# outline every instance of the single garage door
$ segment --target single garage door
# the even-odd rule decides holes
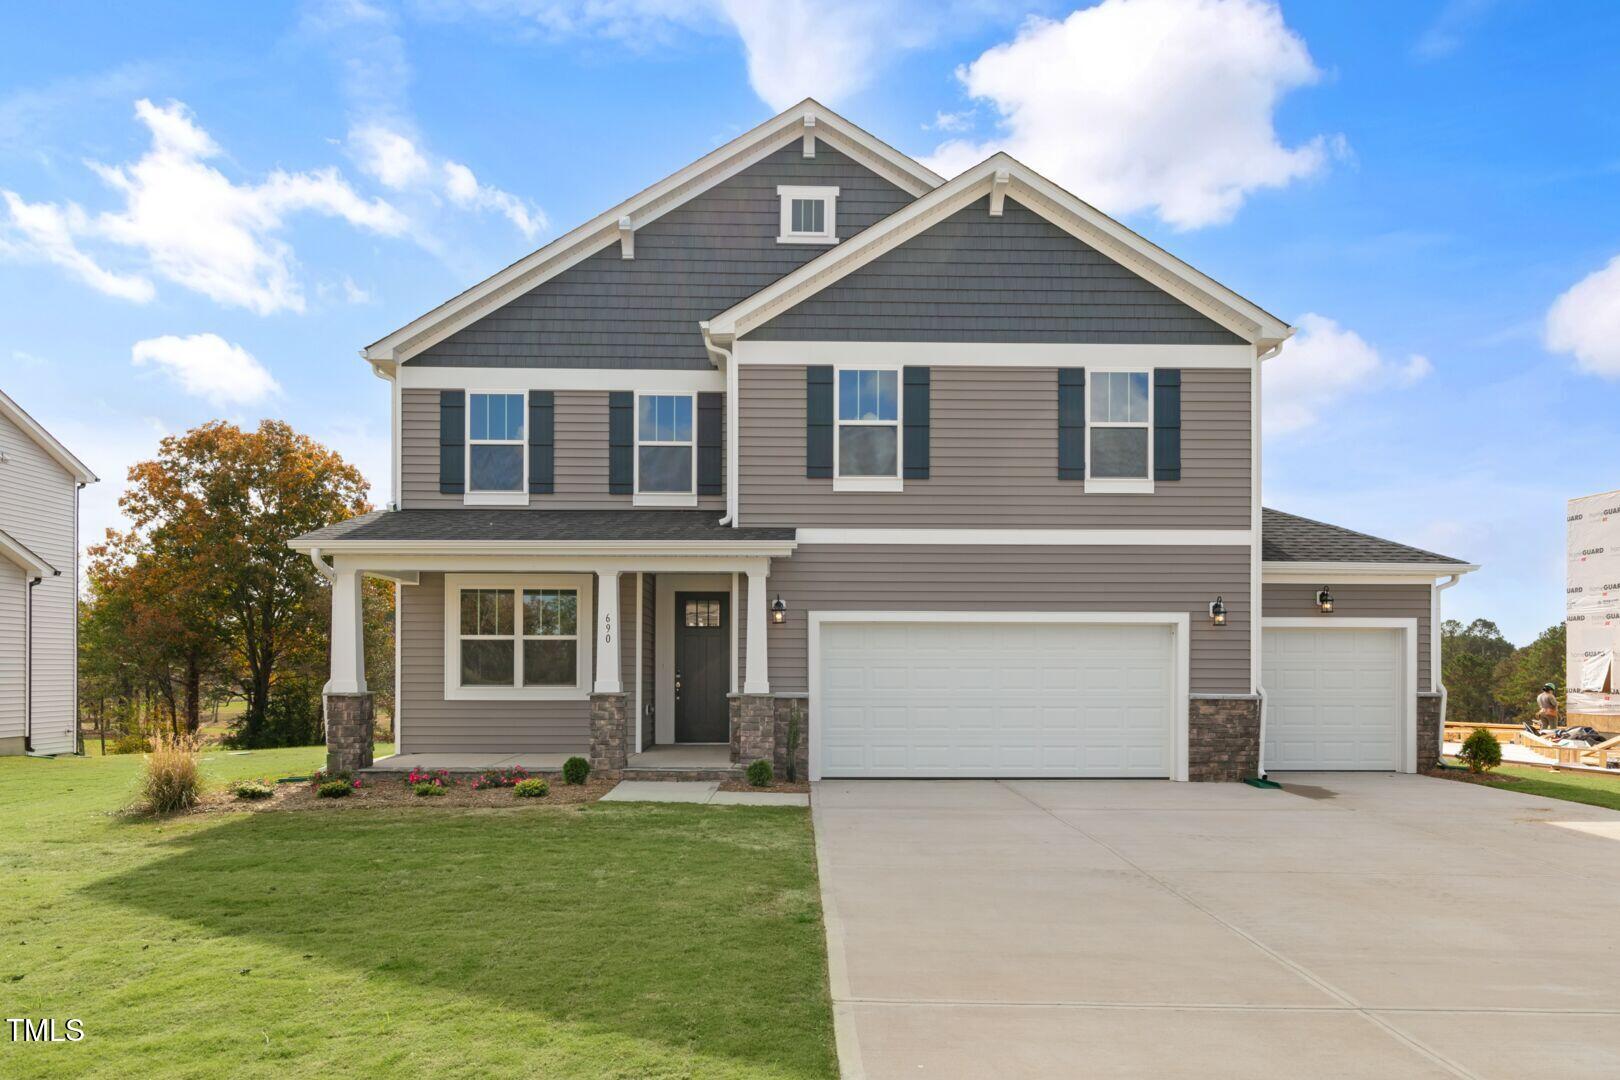
[[[1267,770],[1399,770],[1403,764],[1402,746],[1405,720],[1402,634],[1399,630],[1275,628],[1263,631],[1263,680],[1267,695],[1265,763]]]
[[[820,627],[819,667],[821,774],[827,777],[1168,777],[1173,769],[1175,692],[1173,630],[1167,625],[988,622],[828,622]]]

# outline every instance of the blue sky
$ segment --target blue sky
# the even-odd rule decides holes
[[[0,39],[15,44],[0,75],[0,385],[90,463],[105,480],[86,493],[85,541],[112,522],[124,468],[154,450],[158,436],[213,418],[284,417],[359,463],[387,501],[387,395],[355,350],[808,93],[945,172],[1003,147],[1302,329],[1267,372],[1266,503],[1465,557],[1486,567],[1447,595],[1448,615],[1492,618],[1521,643],[1562,616],[1564,499],[1620,486],[1613,418],[1620,392],[1620,236],[1620,6],[1521,2],[1267,3],[1260,0],[1109,0],[1099,5],[851,0],[438,0],[212,5],[130,2],[111,19],[104,4],[9,5],[0,15]]]

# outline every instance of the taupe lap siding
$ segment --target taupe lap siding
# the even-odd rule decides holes
[[[712,369],[697,323],[733,305],[826,250],[823,246],[778,244],[779,214],[778,184],[840,187],[836,216],[838,236],[846,239],[911,202],[911,196],[823,143],[811,159],[803,158],[799,139],[636,231],[634,259],[624,260],[616,242],[416,356],[409,362],[416,367],[524,367]]]
[[[1084,493],[1081,482],[1057,480],[1057,369],[934,366],[931,399],[931,472],[927,480],[906,480],[903,493],[834,493],[832,480],[805,477],[805,370],[803,366],[742,364],[740,370],[740,501],[742,523],[749,526],[842,527],[957,527],[1249,529],[1251,522],[1251,373],[1241,369],[1185,369],[1182,374],[1182,480],[1160,482],[1152,495]],[[836,345],[828,353],[829,363],[837,360]]]
[[[1002,218],[988,216],[988,196],[836,282],[748,334],[748,340],[796,340],[1241,344],[1242,339],[1045,219],[1007,198]]]
[[[553,494],[528,496],[529,507],[565,510],[630,508],[633,496],[609,494],[608,390],[556,390],[554,399],[555,483]],[[441,494],[439,487],[439,389],[412,388],[401,391],[401,453],[403,494],[400,508],[452,508],[464,506],[462,496]],[[698,507],[724,511],[724,496],[699,496]],[[453,388],[454,376],[450,376],[444,388]]]
[[[1307,617],[1319,620],[1324,627],[1331,627],[1335,619],[1354,618],[1416,618],[1418,630],[1418,692],[1430,691],[1431,589],[1426,585],[1379,584],[1338,585],[1326,580],[1335,601],[1333,615],[1322,615],[1316,607],[1315,596],[1322,585],[1268,584],[1263,587],[1263,616],[1268,617]]]
[[[1249,693],[1249,553],[1247,548],[813,545],[799,547],[791,558],[773,560],[769,584],[773,596],[780,591],[790,613],[786,625],[768,627],[770,688],[777,693],[807,691],[807,615],[814,610],[903,610],[1184,612],[1190,615],[1191,692],[1197,694]],[[1210,626],[1207,605],[1219,593],[1228,606],[1228,626]]]
[[[399,689],[402,738],[406,753],[495,752],[520,753],[585,753],[589,746],[589,701],[486,701],[447,700],[444,695],[444,574],[423,572],[419,585],[401,588]],[[629,607],[621,610],[634,610],[633,590]],[[581,634],[592,632],[582,625]]]

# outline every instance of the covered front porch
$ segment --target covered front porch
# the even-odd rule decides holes
[[[328,768],[402,773],[414,767],[465,772],[521,767],[532,772],[555,772],[569,756],[586,756],[597,774],[724,774],[759,757],[775,758],[776,706],[769,684],[771,560],[792,555],[792,531],[720,528],[705,511],[558,512],[471,509],[380,512],[298,540],[332,587],[331,672],[325,690]],[[373,762],[370,752],[372,698],[363,660],[361,585],[367,575],[393,581],[396,601],[395,755]]]

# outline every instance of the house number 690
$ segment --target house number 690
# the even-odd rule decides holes
[[[604,643],[610,643],[613,641],[612,630],[613,620],[611,615],[603,614],[603,639]]]

